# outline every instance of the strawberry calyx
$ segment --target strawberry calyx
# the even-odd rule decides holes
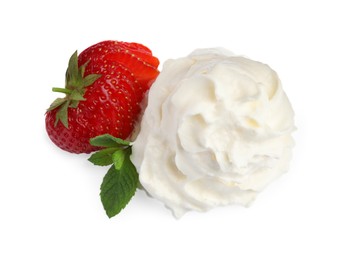
[[[78,54],[76,50],[72,55],[69,60],[67,71],[66,70],[65,88],[52,88],[53,92],[63,93],[67,95],[63,98],[57,98],[50,106],[47,110],[47,112],[58,108],[54,125],[56,127],[59,121],[68,129],[68,107],[75,108],[78,106],[79,102],[85,100],[84,95],[87,87],[93,84],[101,75],[99,74],[90,74],[85,77],[85,69],[89,62],[89,60],[82,65],[78,67]]]

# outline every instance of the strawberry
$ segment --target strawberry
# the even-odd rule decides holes
[[[79,55],[75,52],[70,58],[66,75],[66,88],[53,88],[53,91],[65,93],[66,97],[56,99],[46,113],[46,128],[49,138],[61,149],[74,153],[88,153],[100,149],[90,144],[90,139],[99,135],[108,134],[126,140],[131,134],[141,111],[140,104],[145,94],[159,73],[157,69],[159,62],[148,48],[140,44],[115,41],[103,41],[88,48]]]
[[[142,45],[135,43],[117,42],[117,44],[113,41],[105,41],[92,46],[87,49],[80,54],[79,59],[80,64],[85,62],[90,59],[95,61],[100,59],[115,60],[128,68],[132,67],[132,72],[138,80],[143,80],[152,83],[152,80],[154,80],[158,74],[157,68],[159,64],[158,59],[152,55],[151,51],[146,47]]]

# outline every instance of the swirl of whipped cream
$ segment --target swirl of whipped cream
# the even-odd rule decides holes
[[[267,65],[240,56],[236,56],[224,49],[198,49],[187,57],[166,61],[160,74],[149,92],[148,103],[142,119],[140,132],[133,144],[132,160],[139,172],[141,184],[150,195],[158,199],[171,209],[176,217],[180,217],[189,210],[206,211],[214,207],[232,204],[249,205],[254,199],[257,193],[282,173],[287,171],[294,142],[291,135],[294,129],[294,114],[289,101],[283,90],[277,74]]]

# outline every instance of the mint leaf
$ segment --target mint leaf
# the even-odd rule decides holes
[[[112,160],[114,164],[114,167],[117,169],[115,170],[120,170],[122,168],[125,158],[125,150],[119,150],[115,151],[112,155]]]
[[[90,144],[94,146],[103,147],[126,147],[130,145],[130,142],[122,140],[122,139],[114,137],[114,136],[107,134],[103,134],[105,135],[100,135],[96,137],[90,139]]]
[[[107,148],[96,152],[89,157],[88,160],[95,165],[102,166],[106,166],[114,163],[113,154],[116,152],[117,148]]]
[[[112,136],[108,134],[103,135],[90,139],[91,146],[106,147],[105,149],[95,152],[88,160],[96,165],[100,165],[103,166],[112,164],[104,178],[100,188],[100,195],[103,206],[109,218],[110,218],[118,214],[128,203],[134,195],[139,183],[138,177],[139,177],[135,167],[130,160],[131,151],[132,153],[130,142]]]
[[[125,152],[125,156],[124,160],[120,169],[116,169],[113,164],[108,171],[103,180],[101,187],[100,195],[103,206],[109,218],[110,218],[118,214],[129,202],[134,195],[138,185],[138,174],[135,167],[132,163],[129,157],[131,153],[131,149],[129,147]]]

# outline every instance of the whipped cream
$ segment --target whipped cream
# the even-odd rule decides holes
[[[232,204],[249,205],[255,198],[258,193],[277,177],[288,170],[291,153],[294,142],[291,134],[294,130],[294,113],[277,75],[270,67],[262,63],[238,56],[224,49],[198,49],[187,57],[165,61],[162,71],[149,91],[148,104],[144,113],[139,134],[133,144],[133,151],[131,159],[139,172],[141,184],[148,193],[161,201],[179,218],[188,210],[205,211],[215,207]]]

